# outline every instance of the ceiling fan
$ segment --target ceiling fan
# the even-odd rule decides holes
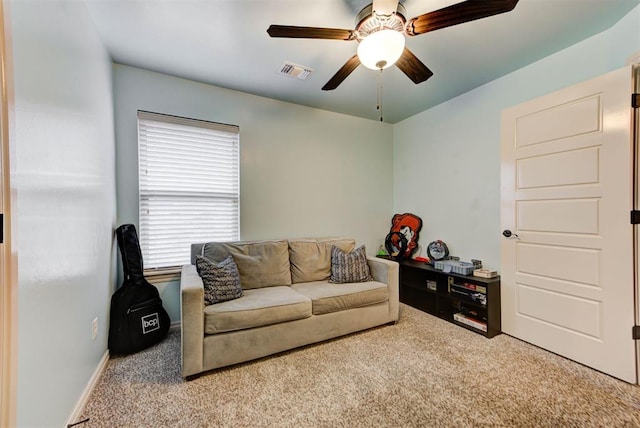
[[[423,82],[432,76],[433,72],[414,55],[409,49],[404,46],[405,36],[414,36],[463,23],[507,12],[514,9],[519,0],[468,0],[406,20],[406,8],[396,0],[373,0],[373,3],[363,8],[356,18],[355,30],[329,28],[271,25],[266,32],[272,37],[287,38],[328,39],[359,42],[358,50],[321,89],[332,90],[336,88],[361,64],[371,69],[381,70],[394,64],[416,84]]]

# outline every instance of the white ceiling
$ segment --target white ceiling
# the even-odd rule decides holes
[[[363,0],[86,0],[99,32],[115,62],[138,67],[284,101],[376,120],[377,73],[360,66],[334,91],[324,91],[320,89],[356,51],[357,42],[326,40],[270,38],[266,32],[270,24],[308,26],[353,29],[356,14],[371,1]],[[395,123],[497,78],[609,28],[638,4],[640,0],[521,0],[511,12],[407,38],[407,47],[434,72],[434,77],[416,86],[395,66],[383,72],[383,105],[385,122]],[[407,19],[459,2],[459,0],[406,0]],[[285,60],[313,68],[315,72],[306,80],[294,79],[277,73]]]

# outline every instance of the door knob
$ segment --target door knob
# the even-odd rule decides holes
[[[504,237],[508,238],[512,237],[519,238],[517,234],[513,234],[510,230],[507,229],[503,231],[502,234]]]

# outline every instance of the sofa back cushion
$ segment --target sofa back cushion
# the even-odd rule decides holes
[[[291,266],[291,279],[293,283],[297,283],[329,280],[331,273],[331,247],[334,245],[347,253],[353,250],[355,246],[355,240],[344,238],[322,238],[320,239],[301,239],[289,241],[289,255]]]
[[[205,258],[217,263],[225,259],[228,255],[232,256],[238,268],[240,276],[240,284],[243,289],[252,289],[273,286],[291,285],[291,277],[288,248],[288,244],[286,240],[276,241],[252,241],[197,244],[192,245],[192,259],[200,250]],[[204,244],[204,252],[202,250]]]

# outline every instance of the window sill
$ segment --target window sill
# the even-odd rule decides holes
[[[181,280],[180,279],[182,267],[176,267],[159,268],[151,269],[145,269],[144,274],[145,278],[151,283],[156,284],[172,282]]]

